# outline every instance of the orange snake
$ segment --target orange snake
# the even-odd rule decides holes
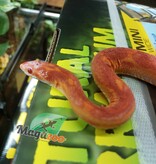
[[[92,73],[95,81],[97,85],[108,99],[109,103],[107,106],[99,106],[90,101],[85,95],[81,86],[78,79],[69,71],[54,64],[38,60],[24,62],[19,67],[28,75],[36,78],[43,82],[55,87],[61,91],[65,95],[69,101],[73,110],[79,117],[87,122],[91,125],[98,128],[107,129],[113,128],[117,127],[127,121],[132,115],[134,111],[135,107],[135,100],[133,95],[131,91],[124,81],[119,78],[116,74],[123,74],[133,76],[150,83],[156,86],[156,57],[139,51],[128,48],[110,48],[99,52],[93,59],[91,65]]]

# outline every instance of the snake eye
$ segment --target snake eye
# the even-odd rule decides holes
[[[31,68],[27,68],[29,69],[27,70],[29,74],[32,74],[32,69]]]

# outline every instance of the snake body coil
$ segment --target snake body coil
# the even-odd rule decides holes
[[[28,75],[37,78],[43,82],[55,87],[61,91],[66,96],[70,103],[75,113],[81,118],[87,122],[91,125],[98,128],[107,129],[114,128],[122,124],[128,120],[132,115],[134,111],[135,107],[135,100],[133,95],[131,91],[124,81],[119,78],[116,74],[123,74],[133,76],[150,83],[156,86],[156,57],[139,51],[127,48],[110,48],[99,52],[93,59],[91,65],[92,73],[95,81],[97,85],[106,96],[109,102],[108,106],[99,106],[90,101],[85,95],[81,86],[78,79],[69,71],[58,66],[54,64],[48,63],[38,60],[30,61],[22,63],[19,67]]]

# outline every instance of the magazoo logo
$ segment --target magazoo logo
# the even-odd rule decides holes
[[[66,138],[63,136],[58,136],[61,127],[66,118],[63,116],[58,115],[49,113],[42,113],[34,118],[30,125],[30,127],[21,125],[17,125],[17,133],[28,137],[32,137],[36,140],[41,139],[56,142],[62,143],[65,142]]]

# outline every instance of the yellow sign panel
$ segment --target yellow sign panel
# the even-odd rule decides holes
[[[155,49],[148,36],[141,22],[137,21],[137,20],[130,17],[126,14],[123,12],[121,12],[123,19],[125,23],[126,30],[127,30],[130,41],[133,49],[135,49],[146,52],[153,55],[156,55],[156,53]]]

